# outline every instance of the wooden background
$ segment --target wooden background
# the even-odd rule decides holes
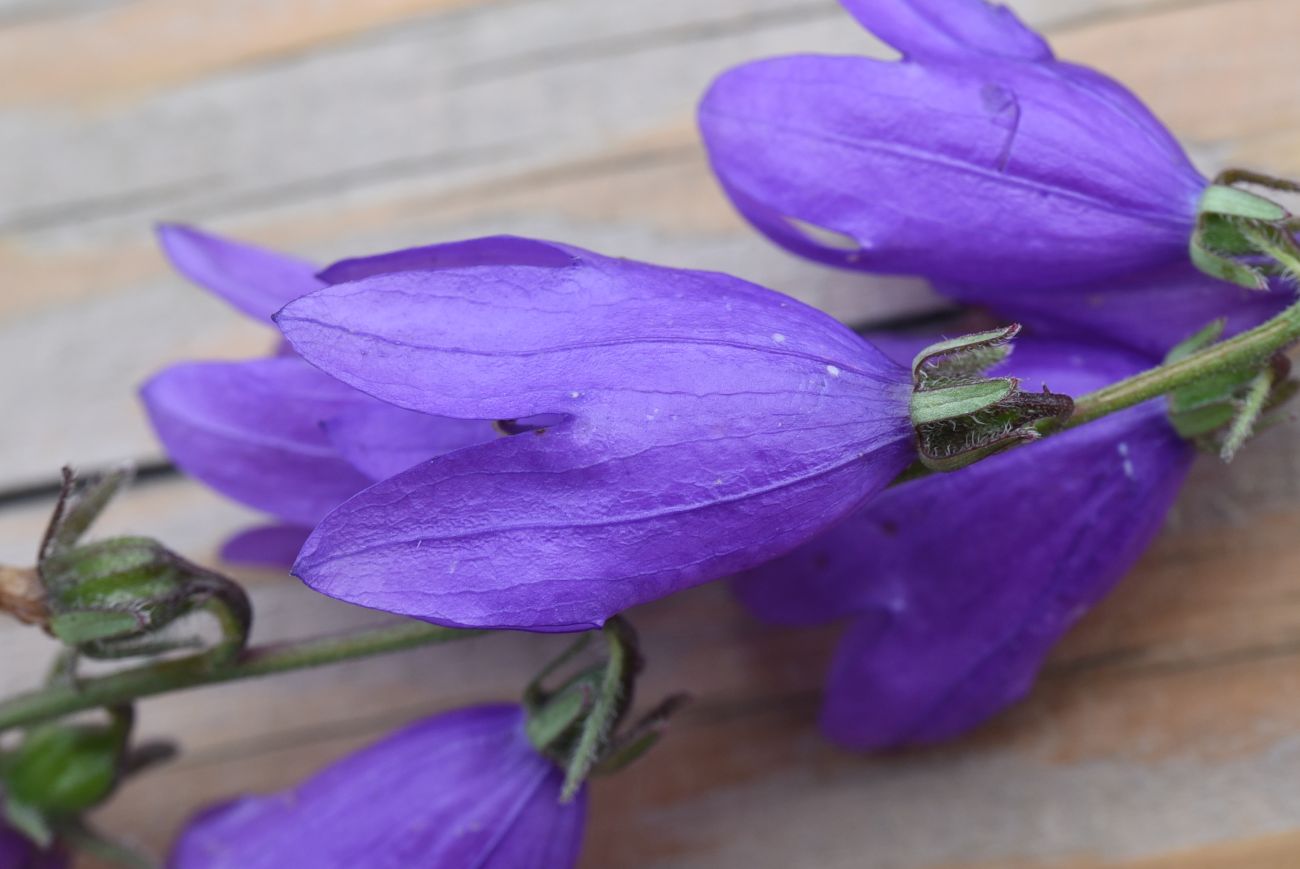
[[[828,0],[0,0],[0,562],[30,563],[58,465],[159,457],[132,394],[140,379],[175,358],[252,356],[270,345],[269,333],[170,276],[149,235],[152,221],[177,218],[324,259],[397,245],[502,231],[555,237],[615,254],[731,270],[857,319],[913,313],[936,304],[916,283],[827,272],[769,249],[739,223],[710,181],[692,126],[693,103],[714,73],[750,57],[786,51],[881,52]],[[1289,423],[1260,438],[1229,470],[1205,458],[1162,538],[1120,590],[1068,638],[1031,699],[970,738],[945,748],[868,759],[827,748],[814,730],[818,683],[836,631],[766,631],[750,622],[713,586],[637,612],[651,663],[645,696],[686,687],[698,697],[651,760],[595,787],[585,866],[868,867],[875,869],[1300,867],[1300,425]],[[513,697],[555,638],[509,636],[145,702],[144,734],[182,734],[183,758],[130,784],[99,819],[132,840],[159,850],[194,806],[240,791],[277,788],[412,717],[469,702]],[[1012,6],[1051,35],[1061,55],[1120,76],[1158,110],[1207,170],[1231,164],[1300,176],[1300,0],[1013,0]],[[102,528],[150,533],[201,561],[251,515],[175,477],[139,485]],[[371,624],[377,616],[311,595],[285,575],[245,574],[256,600],[258,642]],[[34,685],[53,649],[39,634],[0,623],[0,691]]]

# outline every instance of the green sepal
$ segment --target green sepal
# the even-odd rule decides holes
[[[1268,367],[1256,374],[1244,388],[1244,392],[1237,404],[1237,411],[1225,433],[1220,452],[1223,461],[1230,462],[1239,450],[1252,435],[1269,402],[1269,398],[1273,390],[1275,373],[1272,367]]]
[[[931,389],[958,383],[966,383],[1007,358],[1011,350],[1011,342],[1021,329],[1017,323],[1005,327],[948,339],[929,345],[914,357],[912,366],[913,382],[916,389]]]
[[[1214,344],[1221,338],[1226,326],[1226,318],[1220,318],[1212,321],[1192,335],[1175,345],[1166,355],[1164,361],[1167,364],[1178,362],[1190,357]]]
[[[593,668],[574,678],[563,688],[546,698],[544,703],[528,705],[526,733],[530,741],[539,752],[547,753],[564,740],[571,740],[576,734],[576,730],[585,715],[591,711],[600,682],[601,668]]]
[[[1040,436],[1035,430],[1028,429],[1009,432],[1004,435],[989,439],[980,445],[967,448],[950,454],[922,453],[921,458],[923,464],[932,470],[940,472],[950,472],[962,469],[1013,446],[1037,440]]]
[[[1281,204],[1237,185],[1248,184],[1286,192],[1300,192],[1300,186],[1293,182],[1243,170],[1229,170],[1220,174],[1213,184],[1206,188],[1198,204],[1196,225],[1189,243],[1189,257],[1198,269],[1218,279],[1256,290],[1268,290],[1267,271],[1276,271],[1276,266],[1261,268],[1239,259],[1256,255],[1277,259],[1278,248],[1300,256],[1292,236],[1296,229],[1292,215]]]
[[[919,461],[930,470],[947,471],[959,469],[1008,447],[1040,436],[1037,426],[1063,422],[1074,409],[1071,397],[1049,393],[1022,393],[1015,377],[987,378],[984,372],[1005,359],[1012,349],[1009,343],[1021,329],[1014,325],[946,340],[928,346],[913,359],[913,391],[910,401],[910,416],[916,436]]]
[[[565,773],[561,802],[572,800],[589,776],[619,768],[647,751],[655,740],[646,738],[649,730],[659,731],[672,713],[684,703],[684,695],[671,696],[633,726],[621,729],[633,700],[635,680],[643,666],[635,633],[625,619],[618,617],[608,620],[599,635],[605,639],[606,655],[598,665],[585,667],[552,692],[546,689],[543,682],[585,649],[591,635],[585,635],[542,669],[525,690],[523,702],[527,717],[526,732],[531,744]]]
[[[1288,211],[1280,205],[1255,193],[1235,187],[1222,184],[1212,184],[1204,192],[1198,205],[1198,212],[1272,222],[1284,220],[1290,216]]]
[[[1003,377],[966,384],[913,392],[910,408],[912,424],[917,426],[976,413],[993,406],[1004,400],[1017,389],[1016,379]]]
[[[49,628],[58,639],[71,646],[80,646],[134,633],[140,630],[144,625],[144,621],[136,614],[129,612],[84,610],[58,614],[50,617]]]
[[[1269,289],[1266,275],[1259,269],[1241,263],[1212,249],[1201,228],[1197,228],[1192,237],[1189,248],[1189,254],[1192,262],[1199,270],[1216,278],[1248,289],[1261,291]]]
[[[4,807],[3,816],[9,826],[20,833],[43,850],[47,850],[53,845],[55,836],[50,824],[42,812],[17,800],[11,795],[4,795]]]

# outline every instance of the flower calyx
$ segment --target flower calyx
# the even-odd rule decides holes
[[[1039,439],[1043,428],[1065,422],[1073,410],[1072,398],[1045,390],[1039,393],[1021,391],[1017,377],[985,377],[985,371],[1007,359],[1020,326],[1014,325],[946,340],[928,346],[913,359],[913,388],[910,411],[921,461],[929,470],[954,471],[1016,444]]]
[[[251,623],[251,606],[242,588],[227,578],[189,562],[150,538],[120,537],[83,543],[80,538],[131,476],[124,468],[83,483],[65,468],[62,490],[41,546],[36,571],[42,595],[39,623],[68,646],[74,657],[113,658],[160,653],[185,648],[206,648],[214,663],[231,659],[244,648]],[[189,633],[188,617],[202,613],[214,618],[221,636],[211,643],[196,635],[182,636],[177,632]]]
[[[687,694],[672,694],[633,722],[624,725],[633,702],[635,681],[644,664],[631,624],[617,616],[607,622],[600,633],[607,645],[605,660],[572,674],[555,689],[544,688],[543,683],[579,656],[590,643],[593,633],[584,634],[538,674],[524,693],[528,738],[537,750],[566,772],[562,800],[572,799],[588,776],[616,772],[642,756],[659,740],[670,717],[689,701]]]
[[[1216,278],[1251,289],[1263,291],[1269,289],[1269,277],[1300,263],[1300,249],[1295,240],[1300,221],[1283,206],[1247,187],[1263,188],[1282,193],[1300,193],[1300,184],[1245,170],[1229,170],[1220,174],[1202,195],[1198,204],[1196,223],[1189,250],[1192,261],[1198,269]]]
[[[1273,412],[1300,392],[1300,382],[1291,376],[1291,361],[1284,353],[1277,353],[1258,366],[1220,370],[1172,392],[1166,397],[1168,418],[1180,436],[1195,443],[1204,450],[1217,453],[1225,461],[1230,461],[1249,438],[1278,419]],[[1210,347],[1221,338],[1226,322],[1220,318],[1171,349],[1165,363],[1174,363]]]

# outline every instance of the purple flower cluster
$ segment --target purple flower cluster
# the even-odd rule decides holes
[[[1157,533],[1194,457],[1156,400],[958,471],[886,488],[916,457],[911,359],[923,344],[883,336],[871,343],[815,309],[736,277],[610,258],[568,245],[500,236],[345,260],[326,269],[180,227],[164,228],[163,245],[180,271],[257,319],[274,319],[286,341],[272,358],[173,366],[145,385],[145,404],[168,453],[195,478],[279,520],[229,543],[227,556],[286,564],[313,589],[341,600],[453,627],[586,631],[628,608],[724,576],[755,613],[776,624],[849,623],[830,676],[823,724],[832,739],[860,749],[929,742],[960,735],[1026,694],[1053,643],[1121,578]],[[852,16],[903,55],[900,61],[806,55],[758,61],[724,73],[701,102],[700,127],[721,185],[752,225],[788,250],[838,267],[924,276],[956,299],[988,305],[1031,326],[1012,357],[991,371],[1075,396],[1157,365],[1173,345],[1217,317],[1235,332],[1268,318],[1289,301],[1282,292],[1252,294],[1196,272],[1187,251],[1206,184],[1170,134],[1128,90],[1097,72],[1062,61],[1007,9],[977,0],[843,0]],[[583,803],[559,804],[560,773],[528,744],[518,708],[484,707],[431,718],[333,766],[286,795],[238,800],[196,818],[172,856],[176,867],[391,865],[570,866],[577,857]]]

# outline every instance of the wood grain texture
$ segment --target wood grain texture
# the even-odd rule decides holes
[[[323,260],[384,247],[502,231],[562,238],[611,253],[737,272],[857,320],[925,310],[936,302],[919,284],[828,272],[772,250],[743,226],[714,187],[692,128],[693,101],[714,73],[753,56],[803,50],[882,53],[830,0],[374,0],[0,0],[0,402],[11,412],[0,436],[0,491],[47,478],[68,458],[89,464],[157,454],[130,391],[149,372],[176,358],[254,356],[270,345],[270,334],[170,276],[149,235],[155,219],[184,219]],[[1230,469],[1204,459],[1158,543],[1122,587],[1066,639],[1031,698],[970,737],[945,748],[866,758],[835,751],[816,736],[817,688],[837,630],[769,631],[752,624],[715,585],[636,612],[651,660],[643,697],[686,688],[698,697],[651,760],[595,787],[586,867],[869,867],[873,869],[1276,869],[1300,865],[1300,548],[1300,424],[1263,435]],[[513,635],[144,702],[145,735],[182,734],[183,758],[128,786],[99,820],[156,850],[197,805],[244,791],[278,789],[410,718],[469,702],[510,698],[560,639]],[[1206,170],[1236,164],[1300,175],[1300,4],[1294,0],[1012,0],[1011,6],[1050,32],[1060,54],[1121,76],[1171,124]],[[183,480],[142,484],[108,517],[103,530],[154,534],[194,558],[210,562],[223,537],[256,518]],[[312,595],[286,576],[248,573],[260,642],[373,624],[382,617]],[[38,681],[53,645],[31,629],[0,622],[0,692]],[[0,510],[0,562],[29,562],[48,504],[39,501]]]

